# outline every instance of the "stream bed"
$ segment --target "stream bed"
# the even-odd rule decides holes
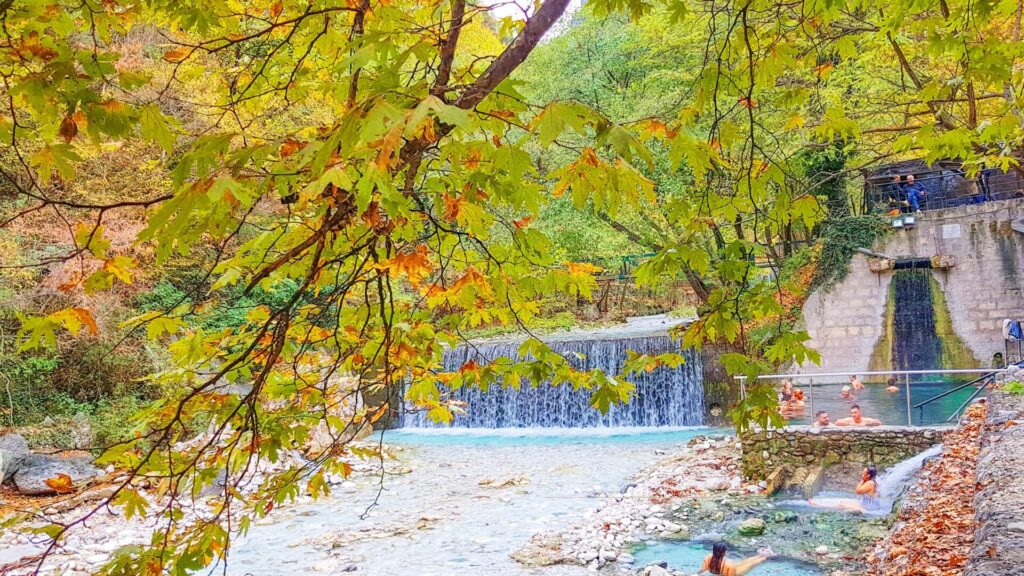
[[[590,573],[582,566],[560,565],[543,568],[526,568],[508,557],[536,533],[558,527],[597,505],[596,493],[618,494],[621,485],[639,470],[663,458],[664,451],[678,447],[708,428],[652,429],[621,429],[401,430],[386,432],[385,442],[399,449],[396,462],[386,464],[382,478],[365,478],[335,488],[329,499],[278,511],[265,524],[254,526],[247,537],[232,550],[228,574],[253,576],[307,573],[340,573],[347,570],[363,575],[517,575],[522,574],[573,575]]]

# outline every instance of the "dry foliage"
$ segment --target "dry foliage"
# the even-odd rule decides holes
[[[978,404],[968,410],[959,428],[945,435],[943,454],[925,465],[920,475],[919,487],[923,488],[923,494],[913,496],[912,504],[902,518],[903,524],[889,536],[885,552],[869,556],[870,576],[957,576],[963,573],[973,541],[975,527],[973,502],[977,490],[975,471],[980,447],[979,436],[984,424],[986,409],[985,404]]]

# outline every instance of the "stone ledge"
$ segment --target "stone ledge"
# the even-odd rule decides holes
[[[743,473],[749,479],[760,480],[780,467],[788,481],[803,478],[811,468],[828,468],[836,465],[873,463],[880,467],[887,467],[915,455],[940,442],[943,434],[953,427],[917,427],[895,426],[821,428],[810,426],[791,426],[776,430],[748,432],[741,436],[743,452],[741,462]]]

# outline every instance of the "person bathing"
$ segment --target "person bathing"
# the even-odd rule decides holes
[[[887,380],[887,386],[886,391],[890,393],[895,393],[899,391],[899,388],[896,386],[895,379],[896,378],[890,377]]]
[[[830,421],[828,413],[823,410],[817,412],[816,415],[815,425],[818,427],[829,427],[834,425]]]
[[[710,573],[714,575],[729,576],[742,576],[766,560],[773,555],[770,549],[761,549],[756,556],[735,562],[725,559],[728,546],[726,542],[720,541],[714,544],[711,554],[706,557],[698,574]]]
[[[855,489],[858,499],[844,499],[828,504],[817,502],[813,499],[808,500],[808,504],[815,507],[835,509],[849,512],[864,513],[877,510],[881,507],[881,503],[877,480],[877,467],[869,464],[863,471],[860,481]]]
[[[864,389],[864,384],[860,381],[856,375],[850,375],[849,377],[850,385],[852,386],[853,390],[858,391]]]
[[[877,419],[864,417],[862,414],[861,409],[859,405],[854,404],[850,410],[851,417],[838,420],[835,424],[838,426],[876,426],[881,425],[881,421]]]

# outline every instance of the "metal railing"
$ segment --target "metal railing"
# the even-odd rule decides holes
[[[815,381],[823,379],[847,378],[852,375],[868,379],[875,376],[892,377],[896,384],[901,384],[906,401],[906,425],[913,427],[913,409],[919,409],[923,420],[924,406],[936,400],[973,385],[980,387],[944,421],[949,423],[971,402],[975,400],[987,387],[988,381],[1007,369],[986,369],[908,370],[854,372],[835,372],[780,374],[759,375],[756,380],[789,380],[795,385],[799,384],[808,386],[808,400],[811,420],[815,419],[815,387],[821,388],[825,386]],[[933,385],[937,383],[928,381],[912,382],[911,376],[946,375],[971,375],[978,374],[982,376],[964,384],[956,385],[953,389],[945,391],[924,401],[912,406],[911,385]],[[741,397],[746,398],[746,376],[734,376],[735,380],[739,381]],[[835,380],[829,380],[829,386],[835,386]],[[864,386],[877,386],[871,383]],[[819,399],[819,405],[823,404]]]
[[[920,209],[924,211],[1024,197],[1024,183],[1018,175],[993,169],[985,169],[976,177],[968,178],[962,170],[946,167],[916,173],[916,182],[927,191],[920,201]],[[877,209],[882,211],[897,207],[907,208],[906,175],[913,172],[902,173],[900,184],[892,183],[891,177],[898,174],[873,176],[865,184],[865,201],[867,210]]]

